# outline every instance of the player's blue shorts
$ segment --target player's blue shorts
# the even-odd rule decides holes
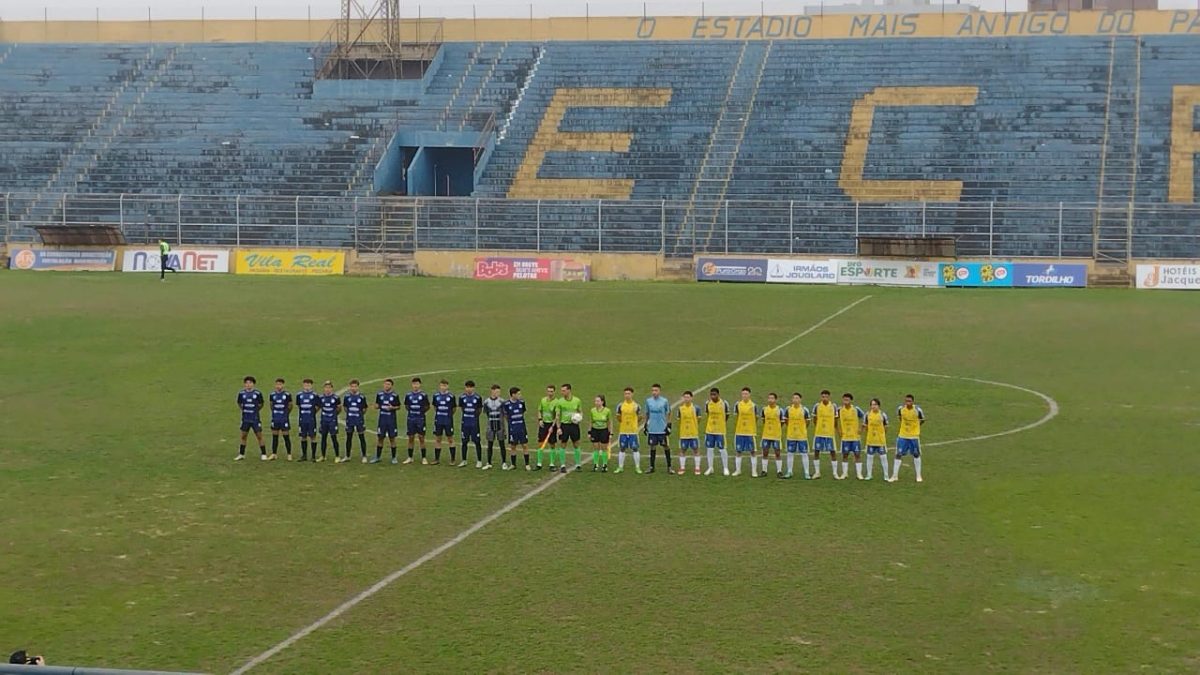
[[[289,419],[273,419],[270,426],[272,431],[287,431],[291,428]]]
[[[868,456],[877,455],[886,455],[887,451],[886,446],[876,446],[868,445],[866,449],[866,453]]]
[[[788,440],[786,443],[786,448],[788,453],[793,453],[808,454],[808,440]]]
[[[648,433],[648,446],[667,446],[667,433]]]
[[[725,437],[723,434],[705,433],[705,448],[721,449],[725,449]]]
[[[477,442],[480,441],[481,435],[480,428],[476,425],[473,426],[469,425],[464,425],[461,430],[462,439],[469,440]]]
[[[390,438],[396,438],[398,435],[398,427],[395,419],[380,417],[377,429],[377,435],[381,438],[385,437]]]
[[[509,428],[509,434],[508,441],[510,445],[526,445],[528,442],[528,435],[527,428],[523,427],[518,428]]]
[[[699,438],[681,438],[679,441],[680,450],[698,450],[699,444]]]
[[[408,418],[406,432],[408,436],[421,435],[425,435],[426,427],[426,420],[423,418]]]
[[[320,423],[320,433],[325,434],[332,433],[336,434],[338,431],[338,420],[335,418],[331,420],[322,419]]]
[[[316,435],[316,419],[300,419],[298,424],[299,430],[299,435],[302,437],[311,437]]]
[[[834,441],[833,437],[815,436],[813,440],[813,448],[815,454],[824,451],[834,452]]]
[[[761,442],[761,446],[762,450],[766,451],[771,450],[779,451],[781,449],[780,440],[762,439]]]
[[[454,437],[453,426],[453,422],[450,420],[439,420],[435,419],[434,426],[434,436]]]
[[[361,433],[365,432],[365,419],[360,417],[358,418],[348,418],[346,420],[346,428],[347,432],[357,432]]]
[[[734,446],[735,452],[741,453],[744,452],[753,452],[755,448],[755,436],[735,434],[734,439]]]
[[[249,420],[243,419],[240,428],[241,432],[253,431],[258,432],[262,432],[262,425],[260,420]]]
[[[859,455],[861,452],[861,442],[854,440],[843,440],[841,443],[841,452],[844,454],[852,454]]]
[[[636,433],[620,433],[618,439],[619,449],[624,450],[637,450],[639,447],[638,437]]]
[[[910,455],[915,458],[920,458],[920,443],[919,439],[913,438],[898,438],[896,444],[896,456],[899,457]]]

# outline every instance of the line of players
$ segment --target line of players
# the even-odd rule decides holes
[[[293,400],[282,378],[276,379],[273,391],[264,399],[253,376],[247,376],[237,397],[241,418],[241,444],[235,460],[244,460],[248,433],[254,431],[263,461],[275,460],[282,437],[288,461],[292,461],[291,411],[297,409],[302,461],[324,462],[331,440],[335,463],[351,462],[354,435],[358,436],[362,463],[381,463],[385,438],[390,448],[391,464],[398,464],[396,441],[398,434],[397,411],[405,410],[408,457],[402,463],[413,464],[415,448],[419,446],[422,464],[439,464],[445,441],[452,466],[466,467],[469,445],[475,445],[475,468],[490,470],[498,443],[503,471],[518,469],[518,452],[527,471],[542,470],[547,455],[549,471],[567,472],[566,447],[573,448],[575,472],[582,470],[581,423],[585,418],[582,401],[573,394],[571,384],[549,385],[537,408],[539,427],[534,457],[530,459],[526,404],[520,387],[511,387],[505,400],[498,385],[492,385],[487,399],[476,393],[474,380],[465,381],[462,395],[454,396],[443,378],[432,396],[423,391],[420,377],[411,378],[411,391],[401,398],[391,379],[385,379],[371,406],[356,380],[350,380],[347,392],[339,397],[328,380],[319,395],[307,378]],[[875,398],[866,411],[854,404],[853,396],[846,392],[839,407],[823,389],[819,402],[806,409],[800,393],[792,393],[790,405],[781,406],[776,393],[768,393],[766,405],[756,405],[747,386],[732,406],[712,387],[702,409],[694,402],[692,391],[685,391],[677,405],[672,406],[656,383],[642,406],[633,399],[634,389],[625,387],[622,400],[611,410],[602,394],[595,397],[593,407],[587,411],[593,471],[607,472],[612,444],[618,447],[617,473],[623,473],[626,453],[632,454],[634,472],[642,474],[639,433],[645,433],[650,453],[648,473],[656,471],[657,451],[663,449],[667,473],[671,473],[670,437],[673,422],[678,425],[679,475],[685,475],[689,453],[694,459],[694,474],[701,475],[700,422],[704,419],[704,445],[709,466],[703,475],[713,475],[718,452],[724,476],[741,476],[744,456],[749,455],[752,477],[767,476],[772,451],[778,478],[792,478],[795,455],[801,456],[804,479],[820,479],[821,452],[828,452],[834,479],[847,479],[851,457],[859,480],[871,480],[876,457],[886,481],[897,481],[903,457],[911,455],[917,482],[921,482],[920,430],[926,418],[910,393],[896,410],[900,425],[894,462],[889,471],[887,451],[888,416]],[[378,410],[375,454],[369,458],[365,435],[367,410]],[[272,448],[268,455],[262,435],[261,410],[270,401]],[[731,474],[725,442],[728,418],[734,418],[735,466]],[[430,409],[434,412],[434,459],[429,462],[426,444],[426,422]],[[341,454],[338,441],[339,414],[344,411],[346,420],[345,455]],[[457,409],[461,422],[461,459],[455,445],[454,418]],[[862,460],[864,436],[867,461],[864,475]],[[814,433],[810,463],[809,425]],[[841,462],[834,450],[840,437]],[[480,439],[487,439],[486,462]],[[618,441],[610,442],[615,422]]]

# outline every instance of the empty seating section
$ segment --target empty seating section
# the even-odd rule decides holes
[[[142,200],[145,222],[296,224],[298,198],[368,196],[373,168],[396,130],[479,132],[497,140],[475,183],[478,201],[420,200],[393,209],[374,199],[361,213],[347,214],[344,200],[305,210],[304,224],[318,240],[346,245],[350,226],[385,213],[416,228],[416,246],[664,251],[682,255],[703,251],[847,253],[857,234],[953,234],[965,255],[1104,255],[1106,244],[1121,250],[1132,223],[1134,256],[1200,257],[1195,207],[1169,194],[1172,169],[1195,158],[1170,154],[1173,89],[1195,83],[1200,41],[1194,35],[859,40],[445,43],[421,87],[315,82],[307,44],[0,45],[0,190],[43,195],[9,200],[10,219],[31,222],[63,217],[62,192],[220,196],[231,204],[208,199]],[[280,195],[279,203],[241,207],[231,196]],[[129,205],[93,208],[99,220],[113,220]]]

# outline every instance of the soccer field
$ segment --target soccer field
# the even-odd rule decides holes
[[[162,283],[148,275],[0,272],[0,546],[0,634],[10,650],[26,646],[54,663],[227,673],[284,642],[250,673],[539,672],[981,672],[1194,672],[1200,668],[1200,496],[1200,349],[1200,303],[1188,293],[1087,290],[970,290],[645,283],[537,284],[430,279],[289,279],[183,274]],[[363,381],[370,397],[383,377],[449,379],[456,394],[463,380],[521,386],[532,410],[546,383],[571,382],[584,402],[603,391],[612,407],[628,384],[642,400],[656,381],[670,398],[714,382],[731,401],[741,386],[816,399],[820,389],[854,392],[859,406],[878,396],[889,413],[912,391],[929,419],[922,432],[925,482],[917,485],[907,462],[899,483],[821,480],[816,481],[631,474],[484,472],[468,467],[259,462],[252,441],[248,461],[235,463],[238,417],[234,397],[248,373],[265,393],[280,375],[294,394],[302,378]],[[454,545],[295,640],[336,607],[448,542]],[[468,529],[540,488],[545,488],[478,529]]]

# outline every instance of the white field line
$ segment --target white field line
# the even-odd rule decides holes
[[[389,574],[366,589],[345,601],[323,616],[233,670],[231,675],[241,675],[270,659],[331,622],[404,576],[447,551],[493,522],[554,485],[569,475],[560,473],[538,485],[480,520],[442,544],[401,568]],[[810,334],[832,320],[873,296],[867,295],[847,305],[773,348],[746,362],[739,365],[723,375],[703,385],[698,389],[705,389],[723,381],[757,364],[785,347]]]

